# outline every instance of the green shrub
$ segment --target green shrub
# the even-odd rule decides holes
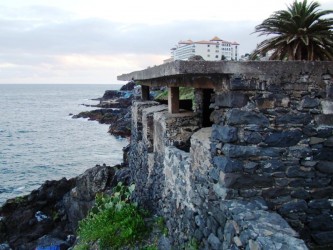
[[[74,250],[89,250],[90,249],[88,244],[79,244],[81,245],[76,245],[74,248]]]
[[[100,249],[117,249],[124,246],[131,246],[135,243],[141,241],[148,232],[148,230],[145,224],[144,219],[146,213],[138,208],[137,204],[130,202],[130,197],[135,187],[134,185],[127,187],[122,185],[122,183],[119,183],[114,189],[113,196],[99,195],[96,196],[96,205],[92,209],[87,217],[79,223],[78,235],[81,243],[91,243],[98,242]]]

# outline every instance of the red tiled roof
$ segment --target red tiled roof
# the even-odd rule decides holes
[[[209,41],[223,41],[223,40],[216,36],[214,37]]]
[[[239,44],[238,43],[234,41],[235,42],[230,42],[223,40],[216,36],[215,37],[208,41],[207,40],[203,40],[194,42],[190,39],[186,40],[182,41],[184,40],[179,41],[178,44],[216,44],[216,42],[228,43],[234,45],[241,45]]]

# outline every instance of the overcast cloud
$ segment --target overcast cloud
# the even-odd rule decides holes
[[[140,6],[137,2],[128,1],[116,8],[118,4],[101,0],[94,1],[58,0],[58,4],[48,4],[44,1],[32,0],[10,0],[0,4],[0,83],[118,83],[115,76],[159,64],[170,55],[170,49],[180,40],[190,39],[195,40],[207,40],[218,35],[221,39],[240,42],[240,54],[250,53],[262,38],[258,38],[256,34],[252,34],[255,26],[263,20],[259,15],[264,13],[268,7],[266,0],[266,9],[261,9],[260,1],[255,1],[256,5],[239,6],[233,9],[214,9],[215,4],[223,4],[223,0],[207,2],[209,8],[200,7],[193,3],[195,8],[191,9],[191,1],[178,12],[176,3],[168,2],[172,6],[166,5],[162,9],[154,0],[154,5],[149,6],[149,1],[142,1]],[[291,1],[273,0],[276,6],[282,8]],[[322,7],[331,8],[333,4],[322,0]],[[235,4],[239,3],[250,4],[247,0],[236,0]],[[205,13],[214,10],[215,14]],[[108,8],[114,12],[108,14]],[[148,13],[146,8],[152,8]]]

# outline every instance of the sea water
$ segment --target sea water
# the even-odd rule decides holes
[[[120,85],[60,85],[56,84],[50,85],[31,85],[24,84],[20,85],[0,84],[0,205],[4,203],[6,199],[27,194],[38,187],[47,180],[57,180],[63,177],[72,178],[82,173],[87,169],[93,167],[97,164],[106,164],[112,166],[122,162],[122,148],[129,143],[126,139],[117,138],[107,133],[109,125],[102,125],[94,121],[89,121],[85,119],[72,119],[70,114],[74,114],[92,109],[81,104],[98,104],[90,99],[101,97],[106,89],[119,89]]]

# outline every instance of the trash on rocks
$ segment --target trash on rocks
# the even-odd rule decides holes
[[[42,211],[37,211],[35,214],[35,218],[36,218],[38,222],[40,222],[44,220],[49,219],[49,217],[41,212]]]

